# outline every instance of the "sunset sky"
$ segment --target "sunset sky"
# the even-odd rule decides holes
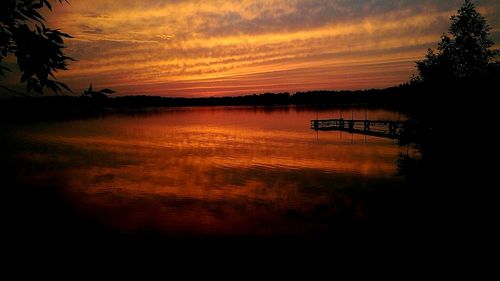
[[[117,90],[120,95],[147,94],[170,96],[222,96],[254,93],[324,89],[359,89],[387,87],[407,81],[415,71],[414,62],[424,56],[427,48],[435,48],[440,35],[447,30],[450,18],[464,1],[425,0],[421,1],[399,0],[390,1],[366,0],[211,0],[207,1],[185,0],[88,0],[82,1],[72,0],[70,5],[55,5],[54,12],[45,14],[50,27],[58,28],[76,37],[67,41],[67,53],[79,61],[71,63],[69,71],[58,73],[58,78],[69,85],[78,93],[91,82],[98,88],[107,87]],[[473,1],[492,28],[492,37],[496,43],[500,43],[500,2],[496,0]]]

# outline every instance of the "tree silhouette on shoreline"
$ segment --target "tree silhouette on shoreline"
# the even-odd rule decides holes
[[[82,96],[86,96],[94,98],[98,98],[102,99],[103,98],[107,98],[106,94],[112,94],[116,92],[112,90],[107,88],[102,89],[97,91],[93,89],[92,83],[91,83],[88,89],[83,92]]]
[[[497,125],[492,122],[496,118],[489,115],[497,109],[489,107],[497,104],[494,99],[496,92],[500,70],[500,63],[497,58],[499,50],[493,48],[494,44],[490,37],[490,27],[483,16],[477,12],[471,0],[465,0],[457,13],[450,18],[449,34],[442,35],[436,52],[430,49],[424,59],[416,62],[419,76],[415,83],[409,84],[417,93],[411,101],[414,105],[410,108],[409,115],[414,122],[404,129],[410,133],[400,144],[414,143],[420,153],[420,159],[413,158],[407,155],[400,155],[398,166],[400,174],[409,176],[416,185],[425,186],[424,181],[429,185],[439,180],[441,188],[463,185],[463,182],[450,180],[462,171],[472,174],[473,169],[463,169],[472,163],[482,162],[479,155],[488,155],[489,152],[483,150],[484,144],[479,142],[476,134],[465,133],[471,128],[476,132],[488,132]]]
[[[10,54],[16,55],[17,63],[21,72],[20,83],[26,83],[28,93],[33,90],[39,93],[43,93],[44,88],[56,93],[60,92],[63,89],[71,91],[69,87],[65,84],[56,80],[55,73],[60,70],[68,70],[68,61],[74,61],[72,57],[65,56],[63,51],[65,38],[73,38],[68,34],[64,33],[56,29],[48,28],[45,24],[45,20],[39,11],[44,8],[52,10],[52,6],[49,0],[2,0],[0,6],[0,76],[5,76],[5,71],[11,71],[10,69],[2,65],[5,58]],[[68,2],[67,0],[57,0],[59,3]],[[5,89],[16,92],[4,86],[1,87]]]
[[[437,52],[428,49],[425,59],[416,62],[420,76],[419,78],[424,81],[448,81],[464,79],[476,78],[485,76],[491,67],[497,65],[492,60],[499,54],[499,50],[494,50],[490,48],[495,44],[489,37],[491,28],[487,23],[484,17],[476,11],[474,4],[470,0],[466,0],[460,9],[450,19],[451,23],[448,31],[449,35],[443,34],[437,48]]]

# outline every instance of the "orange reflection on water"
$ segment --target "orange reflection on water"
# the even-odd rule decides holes
[[[24,131],[18,136],[44,148],[37,152],[27,151],[19,153],[19,157],[45,166],[45,170],[52,170],[51,178],[64,179],[64,192],[72,203],[86,214],[112,228],[124,231],[154,231],[176,235],[256,235],[307,234],[340,214],[363,218],[363,202],[352,198],[352,192],[371,185],[382,185],[398,181],[396,159],[400,148],[390,140],[336,132],[324,132],[319,134],[309,129],[309,120],[316,118],[316,112],[282,108],[278,110],[261,110],[250,108],[198,108],[173,110],[141,115],[114,115],[98,119],[51,123]],[[392,118],[394,113],[382,111],[371,111],[372,116]],[[309,221],[309,217],[317,212],[324,221]],[[320,113],[325,116],[337,114],[332,111]],[[357,110],[352,115],[362,115]]]

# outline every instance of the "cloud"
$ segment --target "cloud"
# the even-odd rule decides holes
[[[98,27],[93,27],[86,24],[81,24],[80,27],[80,31],[84,33],[95,34],[103,34],[104,32],[104,30],[102,28]]]
[[[434,47],[441,34],[446,31],[449,18],[461,4],[461,0],[446,1],[430,0],[417,1],[403,0],[396,1],[326,0],[256,0],[172,1],[150,0],[141,1],[123,0],[87,0],[59,7],[48,18],[50,23],[77,37],[68,41],[68,53],[79,60],[71,65],[71,70],[58,75],[78,89],[86,86],[90,80],[121,89],[122,94],[148,93],[174,95],[223,95],[249,93],[272,90],[287,91],[322,88],[347,89],[391,86],[408,80],[414,70],[414,61],[423,56],[427,48]],[[495,31],[499,29],[500,4],[493,0],[476,1],[479,8]],[[498,39],[498,30],[493,38]]]
[[[91,13],[87,13],[82,15],[83,17],[92,18],[109,18],[110,16],[106,14],[102,14],[95,12],[89,12]]]

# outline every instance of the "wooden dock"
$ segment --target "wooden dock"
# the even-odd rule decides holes
[[[351,133],[387,138],[396,139],[400,136],[404,122],[402,121],[378,120],[356,120],[334,119],[325,119],[321,120],[311,120],[311,129],[318,131],[345,131]]]

